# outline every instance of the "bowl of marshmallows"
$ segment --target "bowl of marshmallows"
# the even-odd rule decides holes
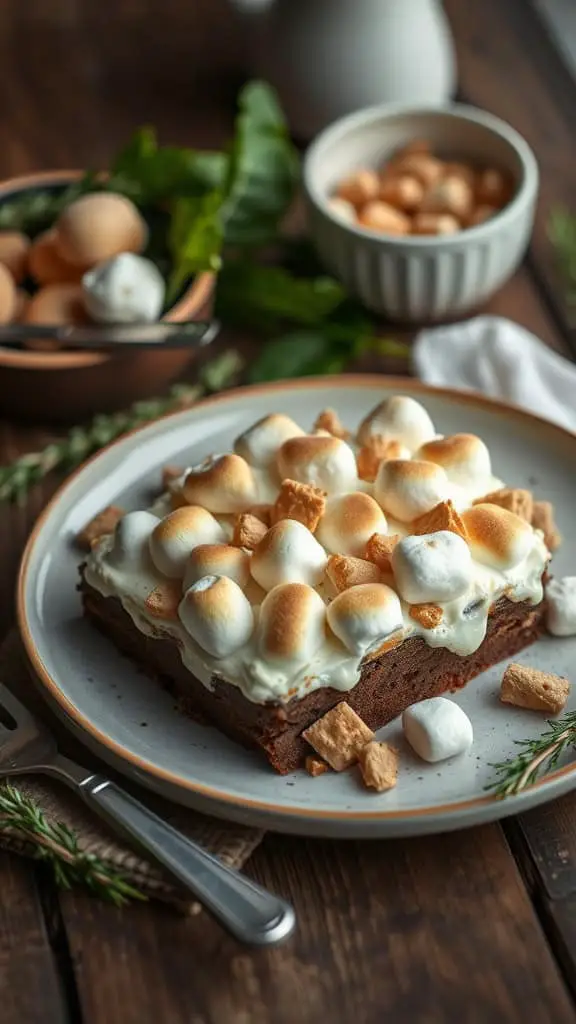
[[[49,325],[124,324],[148,323],[161,319],[176,321],[207,319],[211,315],[215,279],[213,273],[198,274],[175,304],[167,309],[165,280],[156,263],[146,256],[151,232],[149,223],[132,201],[121,194],[97,189],[78,196],[62,208],[55,222],[33,236],[14,230],[0,230],[0,324],[16,323]],[[185,349],[109,352],[64,350],[49,340],[30,340],[22,351],[0,347],[0,403],[3,414],[40,417],[52,420],[68,420],[123,407],[138,399],[161,393],[168,383],[184,370],[192,355]],[[64,194],[82,175],[81,171],[36,173],[0,183],[0,211],[3,203],[30,202],[49,193]]]
[[[535,157],[524,139],[506,123],[483,111],[464,105],[418,108],[389,104],[363,110],[343,118],[322,132],[306,153],[303,174],[310,230],[320,257],[328,269],[370,309],[388,318],[409,323],[422,323],[457,317],[484,303],[513,273],[525,253],[532,229],[538,186],[538,171]]]

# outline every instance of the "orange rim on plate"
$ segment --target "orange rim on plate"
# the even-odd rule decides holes
[[[148,424],[127,433],[96,453],[73,472],[56,492],[35,523],[23,554],[18,575],[16,598],[18,626],[31,667],[51,697],[73,721],[99,744],[138,770],[225,806],[233,806],[287,816],[348,821],[415,819],[432,815],[453,814],[499,801],[494,795],[413,810],[375,811],[320,811],[292,805],[279,805],[247,797],[226,795],[213,787],[187,780],[148,761],[115,742],[91,722],[76,705],[64,695],[42,661],[36,649],[26,617],[25,596],[27,573],[33,548],[48,516],[77,475],[107,451],[148,428]],[[208,408],[232,398],[289,390],[294,391],[321,387],[342,388],[372,388],[385,386],[385,390],[405,390],[446,397],[461,403],[483,407],[536,425],[572,443],[576,458],[576,434],[517,406],[475,393],[434,387],[408,377],[385,377],[375,374],[327,376],[242,387],[203,400],[193,406]],[[529,788],[531,792],[576,772],[576,762],[549,773]],[[179,410],[162,418],[169,419],[186,414]]]

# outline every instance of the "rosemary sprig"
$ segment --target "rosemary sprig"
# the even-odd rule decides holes
[[[242,368],[241,356],[234,350],[228,350],[204,366],[198,385],[175,384],[165,397],[136,402],[129,409],[110,415],[97,415],[85,426],[74,426],[65,438],[49,443],[42,451],[25,453],[10,464],[0,467],[0,501],[23,501],[31,487],[55,470],[69,471],[83,462],[86,458],[128,431],[176,410],[187,408],[207,393],[221,390],[232,383]]]
[[[69,890],[75,883],[83,883],[96,895],[113,903],[120,907],[132,900],[146,901],[147,897],[124,879],[121,874],[110,869],[98,856],[82,851],[79,847],[77,837],[69,827],[62,823],[50,823],[35,803],[12,786],[7,783],[0,788],[0,830],[10,829],[10,833],[30,843],[34,850],[34,856],[51,865],[57,885]]]
[[[561,754],[571,746],[576,746],[576,710],[566,714],[557,720],[547,720],[548,727],[538,739],[514,741],[520,749],[520,753],[502,762],[491,765],[495,772],[495,780],[485,788],[494,791],[495,796],[502,798],[517,794],[534,783],[544,770],[549,771],[555,767]]]

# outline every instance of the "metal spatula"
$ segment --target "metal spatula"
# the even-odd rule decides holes
[[[278,943],[290,935],[295,925],[294,910],[289,904],[222,863],[149,810],[140,802],[102,775],[90,773],[58,752],[56,742],[47,729],[32,716],[4,685],[0,684],[0,778],[30,773],[43,773],[62,780],[85,800],[101,817],[154,858],[182,884],[238,939],[249,944],[268,945]]]
[[[130,325],[111,325],[93,324],[86,326],[63,325],[13,324],[0,326],[0,346],[16,349],[30,348],[28,342],[35,340],[48,340],[63,348],[94,350],[148,349],[161,348],[167,349],[180,348],[194,349],[212,343],[219,330],[219,322],[211,321],[172,322],[162,321],[150,324]]]

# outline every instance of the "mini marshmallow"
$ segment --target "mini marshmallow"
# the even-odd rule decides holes
[[[134,511],[126,514],[120,519],[115,529],[112,547],[106,558],[111,565],[137,568],[149,561],[149,540],[153,531],[161,521],[158,517],[146,511]]]
[[[434,463],[443,467],[449,479],[460,486],[467,487],[483,484],[491,475],[491,462],[489,452],[483,441],[474,435],[468,434],[457,434],[428,442],[421,447],[416,454],[416,458]]]
[[[363,557],[367,542],[374,533],[387,533],[387,522],[384,514],[374,498],[363,492],[352,492],[347,494],[338,495],[330,499],[316,530],[316,536],[320,543],[332,553]]]
[[[374,496],[386,513],[401,522],[410,522],[429,511],[449,495],[450,485],[448,478],[443,468],[431,462],[401,459],[384,461],[380,465],[374,485]]]
[[[545,591],[547,602],[547,626],[550,633],[556,636],[567,636],[576,635],[576,576],[550,580],[545,587]]]
[[[412,705],[403,712],[402,723],[405,737],[412,748],[423,760],[433,763],[453,757],[466,751],[473,743],[473,729],[470,720],[463,710],[454,702],[444,697],[434,697]]]
[[[244,589],[250,578],[250,556],[240,548],[225,544],[200,544],[191,553],[187,562],[184,577],[184,590],[186,590],[203,577],[215,575],[228,577]]]
[[[473,567],[470,549],[461,536],[446,530],[424,535],[410,535],[401,540],[392,551],[391,562],[395,581],[401,597],[410,604],[419,604],[450,601],[463,595],[472,581]]]
[[[473,558],[480,563],[502,571],[513,568],[525,559],[534,541],[534,532],[531,526],[515,514],[499,506],[480,503],[462,512],[461,517],[466,529],[468,542]]]
[[[392,633],[401,628],[403,624],[401,605],[398,596],[390,587],[380,583],[367,583],[353,586],[339,594],[329,605],[327,611],[328,624],[333,632],[349,651],[355,655],[362,656]]]
[[[304,583],[286,583],[275,587],[266,595],[260,608],[256,637],[257,650],[266,661],[274,663],[295,661],[306,663],[314,656],[325,640],[326,607],[317,592]]]
[[[123,252],[85,272],[82,281],[82,289],[86,308],[90,316],[97,321],[107,323],[147,323],[157,321],[162,310],[165,293],[165,285],[163,277],[153,262],[132,252]]]
[[[210,459],[201,465],[190,470],[186,475],[182,490],[187,503],[201,505],[211,512],[221,514],[238,513],[257,502],[256,484],[252,469],[244,459],[236,454],[223,454]]]
[[[283,414],[278,413],[268,415],[260,420],[237,438],[234,443],[234,451],[251,465],[258,467],[267,467],[275,461],[278,450],[284,442],[292,438],[304,436],[305,432],[289,417]]]
[[[254,618],[251,605],[237,583],[228,577],[211,575],[203,577],[186,590],[179,607],[179,617],[185,629],[196,643],[213,658],[223,658],[233,653],[245,645],[251,637],[254,627]]]
[[[311,484],[324,490],[329,494],[354,489],[358,482],[355,456],[351,447],[344,441],[332,436],[307,435],[290,439],[283,444],[278,453],[277,464],[282,479],[288,478],[304,483]]]
[[[369,438],[374,435],[379,435],[386,440],[397,440],[413,452],[426,442],[434,438],[436,434],[432,421],[422,405],[410,397],[396,395],[386,399],[370,412],[359,427],[358,438],[361,444],[367,444]]]
[[[150,537],[150,551],[153,563],[160,572],[171,578],[181,578],[184,574],[189,555],[199,544],[214,544],[225,540],[224,532],[215,518],[205,509],[196,505],[189,505],[178,508],[170,513],[156,525]]]
[[[282,520],[270,528],[254,550],[250,562],[250,570],[253,577],[267,592],[281,583],[295,582],[304,583],[314,586],[320,582],[327,562],[327,554],[309,530],[301,523],[295,520]]]

